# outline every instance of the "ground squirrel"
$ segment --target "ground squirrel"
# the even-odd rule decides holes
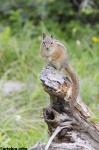
[[[61,44],[61,42],[53,38],[53,33],[51,36],[47,36],[45,35],[47,34],[43,33],[42,41],[40,47],[40,53],[41,55],[44,59],[46,61],[53,65],[56,69],[60,71],[60,70],[64,68],[71,78],[72,80],[72,86],[73,84],[72,91],[72,101],[70,102],[73,107],[74,107],[75,103],[76,105],[76,100],[78,95],[79,89],[79,82],[77,74],[75,73],[73,69],[69,66],[68,61],[68,55],[67,50],[63,44]]]

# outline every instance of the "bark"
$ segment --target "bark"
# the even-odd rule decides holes
[[[43,69],[40,75],[40,79],[42,82],[42,87],[43,85],[45,91],[50,95],[50,102],[49,106],[43,109],[43,114],[45,122],[47,123],[49,136],[50,136],[49,143],[46,145],[40,142],[38,142],[35,146],[30,149],[33,150],[42,150],[46,149],[53,150],[99,150],[99,123],[96,123],[88,120],[88,118],[93,117],[95,118],[95,116],[82,100],[79,95],[77,98],[77,102],[74,108],[71,107],[69,101],[70,103],[72,92],[72,85],[71,81],[67,78],[65,74],[61,72],[56,72],[55,68],[49,65],[48,65],[43,68]]]

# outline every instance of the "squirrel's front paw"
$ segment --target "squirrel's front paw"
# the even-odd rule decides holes
[[[52,60],[51,57],[47,58],[48,63],[49,62],[53,61]]]
[[[47,62],[51,62],[52,59],[49,57],[50,58],[45,58],[43,59]]]
[[[45,57],[44,58],[44,59],[47,63],[47,58]]]

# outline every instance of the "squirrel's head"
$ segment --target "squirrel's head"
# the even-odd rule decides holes
[[[46,50],[49,50],[47,51],[51,50],[54,43],[54,38],[53,40],[54,34],[51,34],[51,36],[46,36],[46,34],[44,32],[42,38],[42,43]]]

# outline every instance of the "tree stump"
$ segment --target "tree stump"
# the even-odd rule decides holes
[[[49,136],[50,136],[50,139],[47,145],[40,143],[40,142],[30,149],[31,150],[81,150],[99,150],[99,123],[91,122],[93,121],[88,120],[88,118],[95,118],[95,116],[82,100],[79,95],[77,98],[77,102],[74,108],[71,107],[69,101],[71,100],[72,90],[72,84],[68,77],[63,73],[61,72],[56,72],[56,70],[53,66],[49,65],[48,65],[43,68],[43,69],[40,75],[40,79],[42,82],[42,87],[43,85],[45,91],[50,95],[50,103],[48,107],[44,108],[43,109],[43,116],[46,123],[47,123]]]

